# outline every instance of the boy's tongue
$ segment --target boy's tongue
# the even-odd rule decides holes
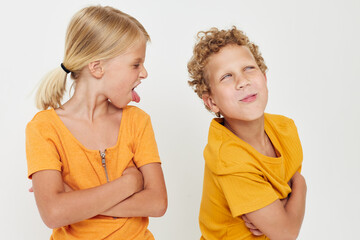
[[[135,101],[136,103],[140,102],[140,98],[138,94],[137,94],[135,90],[132,90],[132,101]]]

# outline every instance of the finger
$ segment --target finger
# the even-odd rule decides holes
[[[65,192],[69,192],[74,190],[70,187],[70,186],[65,183],[64,184],[64,188]]]
[[[263,234],[260,230],[256,229],[249,229],[252,234],[256,236],[262,236]]]
[[[241,218],[246,222],[250,222],[250,220],[245,216],[247,215],[242,215]]]
[[[252,229],[257,229],[257,227],[251,223],[250,222],[246,222],[245,220],[245,224],[247,228]]]

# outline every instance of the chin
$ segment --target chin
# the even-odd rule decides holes
[[[238,120],[241,121],[251,122],[252,121],[258,120],[264,116],[264,112],[261,112],[257,113],[239,113],[234,116],[228,115],[230,116],[224,116],[225,118]]]
[[[130,102],[130,101],[126,103],[120,103],[112,102],[113,105],[117,108],[121,109],[127,106]]]
[[[263,118],[264,114],[264,112],[260,113],[262,114],[253,115],[248,117],[247,121],[251,121],[260,120],[258,119]]]

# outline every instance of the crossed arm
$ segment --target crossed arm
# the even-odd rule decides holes
[[[33,189],[37,205],[41,216],[45,224],[50,228],[55,228],[71,224],[77,222],[99,215],[104,215],[118,217],[145,216],[161,216],[165,213],[167,206],[167,197],[163,174],[159,163],[150,163],[139,168],[131,167],[127,168],[121,177],[113,181],[100,186],[88,189],[75,191],[65,191],[64,184],[60,172],[55,170],[45,170],[34,173],[32,177],[33,183]]]
[[[99,213],[102,215],[117,217],[159,217],[165,214],[167,207],[167,195],[164,180],[163,174],[159,163],[155,163],[153,164],[149,164],[142,167],[140,169],[144,177],[144,189],[136,193],[130,197],[103,212]]]
[[[305,210],[306,188],[306,183],[304,177],[298,172],[296,172],[291,180],[292,193],[288,199],[282,200],[278,200],[263,208],[243,215],[242,217],[250,231],[255,235],[260,235],[264,234],[269,238],[273,240],[292,239],[297,239],[303,219]]]

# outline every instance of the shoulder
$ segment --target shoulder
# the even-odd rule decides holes
[[[285,141],[293,138],[297,139],[299,138],[296,126],[293,120],[287,117],[281,115],[271,114],[266,113],[264,117],[265,121],[265,129],[267,129],[267,132],[271,132],[275,135],[280,139],[282,139]]]
[[[221,119],[213,119],[210,125],[208,140],[208,143],[205,148],[204,153],[205,163],[213,173],[220,175],[236,173],[244,171],[249,171],[248,167],[252,165],[253,159],[248,147],[246,143],[239,138],[221,124]]]
[[[52,109],[47,109],[49,110],[44,110],[37,113],[35,115],[30,122],[29,121],[25,129],[46,129],[51,128],[55,121],[54,120],[54,110]]]
[[[265,113],[264,120],[265,118],[265,128],[269,129],[270,131],[270,128],[272,132],[279,137],[286,137],[284,138],[291,137],[298,137],[297,127],[292,119],[281,115],[271,114]]]
[[[122,110],[124,111],[123,114],[125,114],[129,117],[135,120],[146,120],[146,121],[151,118],[150,117],[146,112],[139,108],[135,106],[128,105]]]
[[[124,125],[126,125],[127,129],[135,136],[139,136],[149,129],[152,131],[152,126],[150,117],[146,112],[139,108],[135,106],[126,106],[123,110],[123,117]]]
[[[57,142],[59,137],[59,126],[57,118],[56,120],[56,115],[54,110],[52,109],[48,109],[50,110],[46,110],[38,112],[33,118],[26,126],[25,132],[27,141],[37,141],[40,139],[46,139],[51,140],[55,142]]]
[[[281,128],[294,127],[295,125],[294,121],[292,119],[282,115],[266,113],[265,112],[264,117],[265,121],[276,127]]]
[[[36,113],[30,122],[47,121],[49,121],[53,116],[54,109],[46,109],[48,110],[43,110]]]
[[[294,169],[297,170],[301,164],[303,156],[301,143],[297,129],[296,125],[292,119],[279,115],[269,114],[265,114],[265,124],[266,130],[271,139],[277,146],[281,151],[287,161],[293,165],[296,165]]]

